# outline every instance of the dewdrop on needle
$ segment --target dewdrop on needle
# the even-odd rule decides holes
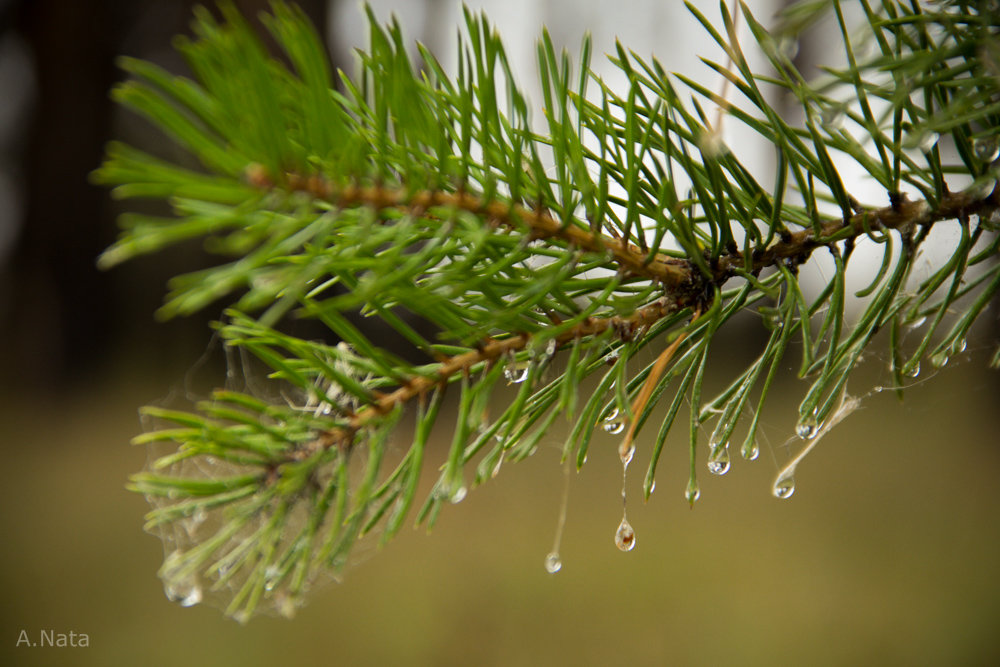
[[[707,465],[709,472],[715,475],[724,475],[730,470],[730,459],[728,451],[728,445],[720,445],[715,447],[709,457]]]
[[[512,359],[504,370],[504,376],[509,384],[521,384],[528,378],[529,370],[527,363],[518,363]]]
[[[794,494],[795,488],[795,484],[794,475],[789,472],[779,476],[774,483],[772,490],[774,497],[781,499],[785,499],[789,498]]]
[[[620,417],[620,412],[616,406],[606,417],[603,422],[603,429],[608,433],[612,435],[620,434],[624,430],[625,424],[624,419]]]

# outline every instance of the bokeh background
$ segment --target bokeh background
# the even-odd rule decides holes
[[[293,622],[265,617],[241,627],[210,607],[182,608],[167,601],[155,573],[163,555],[158,541],[140,530],[147,503],[123,488],[128,475],[144,467],[146,454],[127,443],[141,429],[136,408],[172,392],[210,344],[207,324],[219,311],[171,322],[153,322],[168,277],[208,262],[197,245],[181,247],[102,274],[93,258],[115,238],[115,204],[86,181],[108,139],[118,138],[169,154],[161,138],[142,121],[113,107],[106,94],[118,77],[115,55],[141,56],[183,73],[169,39],[188,28],[191,3],[171,0],[0,0],[0,364],[0,591],[0,665],[203,665],[345,664],[349,665],[728,664],[1000,664],[1000,529],[998,375],[984,369],[999,333],[995,310],[988,311],[967,353],[940,372],[925,371],[900,401],[869,389],[885,380],[886,360],[874,354],[850,384],[863,406],[834,430],[799,469],[796,495],[784,502],[770,497],[771,480],[797,444],[786,445],[802,386],[788,371],[770,398],[758,462],[737,461],[724,479],[702,475],[702,498],[692,511],[685,502],[686,454],[682,433],[668,443],[656,491],[646,506],[637,500],[644,452],[641,444],[630,482],[630,515],[639,545],[626,556],[611,541],[620,517],[620,472],[612,438],[595,437],[589,464],[572,478],[561,572],[551,577],[541,567],[554,533],[563,481],[557,458],[564,433],[556,428],[532,460],[505,468],[500,476],[443,513],[432,535],[408,530],[377,554],[373,548],[339,582],[320,589]],[[546,24],[556,43],[574,51],[584,30],[593,31],[596,52],[611,52],[615,35],[641,55],[655,54],[670,68],[707,79],[695,56],[719,57],[680,3],[657,1],[478,1],[498,25],[529,90],[534,84],[533,41]],[[451,0],[373,2],[380,17],[395,11],[409,36],[446,55],[453,44],[461,6]],[[352,49],[365,43],[362,10],[354,0],[300,2],[323,30],[333,61],[350,72]],[[760,349],[760,321],[748,318],[721,339],[713,369],[718,382]],[[16,648],[21,630],[87,633],[89,648]],[[798,46],[802,63],[826,56],[823,26]],[[776,1],[750,3],[764,20],[779,8]],[[252,15],[267,3],[247,0],[236,3]],[[715,2],[700,3],[714,17]]]

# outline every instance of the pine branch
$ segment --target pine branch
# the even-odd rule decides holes
[[[174,77],[146,62],[122,61],[135,78],[114,91],[118,100],[146,117],[201,163],[199,172],[115,143],[94,178],[119,196],[167,199],[174,217],[123,216],[124,234],[99,260],[104,267],[196,237],[229,262],[172,280],[163,316],[183,315],[224,300],[236,302],[216,325],[224,344],[259,359],[282,402],[224,388],[188,410],[145,409],[158,425],[135,442],[173,447],[131,482],[153,504],[146,527],[163,538],[167,555],[160,573],[169,596],[188,606],[213,596],[241,621],[263,607],[291,615],[315,579],[344,567],[357,540],[379,528],[385,541],[401,528],[415,499],[427,444],[447,391],[458,396],[453,438],[436,484],[416,518],[431,525],[443,504],[465,498],[467,470],[474,467],[476,485],[498,474],[504,462],[528,457],[561,414],[573,423],[562,457],[583,466],[595,429],[620,437],[619,454],[626,474],[640,433],[657,420],[643,490],[650,497],[662,448],[686,404],[691,471],[685,495],[692,505],[700,495],[696,471],[701,430],[712,424],[705,464],[713,475],[730,470],[729,446],[744,415],[750,416],[740,451],[748,461],[758,458],[757,429],[768,392],[796,339],[807,389],[797,411],[803,450],[775,477],[774,496],[791,497],[796,469],[807,452],[857,405],[846,382],[879,331],[887,330],[892,387],[901,392],[924,358],[939,366],[963,351],[972,326],[999,290],[1000,69],[997,29],[988,12],[964,3],[944,3],[934,12],[906,2],[863,3],[868,40],[850,34],[837,0],[831,3],[848,62],[810,83],[778,45],[818,16],[814,3],[795,7],[773,33],[739,8],[771,70],[751,70],[725,5],[717,23],[689,8],[726,54],[726,64],[705,63],[724,78],[732,99],[618,47],[612,61],[628,78],[627,91],[614,92],[589,70],[590,42],[583,41],[578,76],[544,33],[538,50],[546,129],[534,129],[498,36],[484,17],[468,14],[458,73],[449,75],[425,48],[419,69],[410,62],[398,24],[382,29],[370,13],[372,36],[357,76],[333,78],[319,39],[300,12],[278,1],[265,21],[291,66],[270,58],[247,23],[230,4],[221,4],[223,22],[198,9],[194,39],[179,42],[196,78]],[[701,398],[714,334],[739,312],[759,312],[768,339],[760,355],[707,402]],[[721,139],[722,117],[774,145],[776,171],[765,186]],[[960,236],[950,258],[914,287],[910,272],[933,227],[954,221]],[[881,250],[882,260],[856,316],[848,314],[847,273],[862,243]],[[424,363],[405,362],[351,319],[357,313],[382,319],[424,357]],[[862,205],[840,172],[848,160],[885,188],[889,204]],[[803,292],[797,272],[821,248],[833,259],[835,275],[817,295]],[[417,415],[405,454],[390,464],[387,445],[406,410]],[[329,330],[329,342],[309,341],[282,331],[291,316],[314,320]],[[804,120],[792,124],[761,88],[783,90],[800,104]],[[625,551],[635,547],[635,532],[624,516],[614,541]],[[502,377],[516,391],[503,407],[494,399]],[[916,348],[904,344],[904,331],[922,326]],[[660,351],[644,366],[636,354],[648,345]],[[865,40],[875,55],[860,55]]]
[[[559,347],[584,336],[593,336],[609,329],[621,332],[639,330],[685,308],[704,306],[704,297],[711,287],[719,288],[731,278],[746,273],[755,275],[786,260],[804,265],[813,250],[875,232],[900,229],[911,235],[918,227],[926,231],[936,222],[972,216],[990,217],[1000,209],[1000,190],[994,189],[985,195],[982,187],[948,195],[932,209],[928,202],[910,202],[899,196],[891,206],[860,212],[848,219],[829,220],[819,225],[819,235],[811,228],[787,234],[785,239],[752,256],[749,265],[740,252],[724,254],[716,260],[712,278],[706,281],[690,263],[661,255],[651,255],[615,239],[595,236],[579,228],[559,224],[545,211],[528,211],[519,206],[495,202],[487,203],[472,195],[425,191],[411,194],[401,190],[350,187],[338,192],[320,178],[285,174],[290,190],[302,190],[338,208],[362,205],[379,210],[390,208],[415,213],[438,207],[466,210],[488,221],[519,232],[526,226],[528,239],[557,239],[591,252],[605,252],[614,259],[620,273],[660,281],[666,294],[658,303],[639,309],[627,317],[592,318],[551,339]],[[472,368],[485,362],[493,363],[526,348],[532,336],[524,334],[503,340],[486,342],[479,349],[452,357],[441,357],[435,377],[415,378],[350,418],[349,428],[321,434],[313,447],[297,454],[301,457],[313,449],[350,445],[354,433],[371,421],[426,393],[458,374],[468,374]],[[644,386],[631,414],[641,413],[656,382]],[[664,352],[663,363],[668,363],[683,338],[683,334]],[[633,421],[621,448],[629,451],[637,423]],[[272,183],[254,167],[254,183],[259,187]],[[662,374],[659,358],[651,376],[658,379]]]
[[[290,190],[301,190],[338,208],[365,206],[380,210],[393,208],[416,215],[433,207],[463,210],[515,231],[527,231],[527,238],[560,240],[575,248],[608,255],[620,274],[655,280],[680,303],[692,292],[704,292],[707,286],[699,284],[701,277],[692,263],[659,253],[643,252],[633,244],[589,233],[582,228],[559,223],[545,210],[527,210],[520,205],[485,201],[470,194],[428,191],[409,193],[404,190],[375,187],[349,187],[337,192],[319,176],[304,177],[286,173]],[[798,264],[805,263],[813,250],[884,230],[899,230],[911,233],[917,229],[929,229],[934,223],[973,216],[991,218],[1000,208],[1000,191],[992,181],[986,187],[975,185],[958,193],[946,193],[941,202],[911,201],[897,193],[889,206],[863,210],[847,218],[826,219],[817,226],[783,234],[782,240],[752,254],[749,260],[738,250],[712,258],[714,265],[710,282],[720,289],[727,280],[744,272],[756,275],[784,260],[795,259]],[[270,185],[270,178],[258,174],[251,179],[258,186]],[[249,170],[259,174],[259,166],[254,165]],[[664,316],[676,311],[663,311]]]

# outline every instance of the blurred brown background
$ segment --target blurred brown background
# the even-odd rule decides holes
[[[321,588],[294,621],[262,618],[243,628],[211,608],[183,609],[167,601],[155,573],[162,556],[158,541],[140,530],[146,502],[123,489],[126,478],[145,464],[145,453],[126,444],[140,429],[136,409],[176,388],[208,343],[207,323],[217,312],[165,324],[152,321],[167,277],[205,262],[197,246],[180,248],[101,274],[93,258],[115,238],[114,206],[105,192],[86,183],[109,137],[152,146],[158,139],[142,122],[113,108],[106,93],[119,75],[112,60],[118,54],[144,57],[183,71],[168,42],[189,23],[190,3],[168,0],[0,0],[0,449],[6,458],[0,474],[0,587],[7,592],[0,616],[0,665],[347,664],[351,665],[724,664],[1000,664],[1000,553],[996,374],[983,370],[997,336],[996,315],[988,314],[965,359],[910,388],[902,405],[886,393],[872,394],[799,468],[797,493],[786,502],[770,497],[770,481],[792,450],[784,445],[803,384],[785,376],[771,398],[758,462],[737,461],[724,479],[702,473],[702,498],[691,511],[683,500],[687,453],[681,432],[668,443],[652,501],[642,506],[638,491],[649,450],[641,444],[630,475],[630,513],[639,546],[626,556],[611,541],[620,516],[620,475],[611,438],[596,434],[588,465],[572,482],[561,573],[548,576],[541,567],[555,528],[562,482],[557,455],[564,433],[556,429],[531,461],[506,467],[500,477],[445,511],[432,535],[406,530],[391,545],[349,569],[344,582]],[[713,360],[719,377],[758,351],[759,322],[751,321],[717,345],[734,356]],[[21,630],[88,633],[90,648],[17,648]],[[354,3],[301,2],[320,26],[358,9]],[[872,358],[852,383],[857,393],[883,381],[884,359]],[[583,12],[553,0],[539,18],[558,26]],[[420,3],[426,22],[408,27],[411,35],[425,34],[447,2]],[[331,52],[345,59],[350,50],[331,29]],[[238,2],[250,14],[266,3]],[[627,7],[640,16],[653,2]]]

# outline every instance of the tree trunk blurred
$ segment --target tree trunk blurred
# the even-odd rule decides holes
[[[95,258],[116,236],[113,207],[106,191],[88,184],[87,174],[99,165],[105,143],[118,132],[111,126],[116,116],[107,91],[121,75],[113,60],[122,53],[157,61],[171,69],[179,68],[169,44],[174,35],[188,30],[193,2],[169,0],[102,0],[82,2],[59,0],[23,0],[0,7],[0,30],[6,38],[12,30],[20,33],[33,59],[35,99],[24,124],[15,134],[22,137],[19,176],[22,217],[9,266],[0,268],[0,280],[6,283],[5,295],[0,295],[0,347],[5,352],[4,373],[20,382],[55,386],[72,377],[87,377],[98,360],[102,362],[137,335],[177,337],[195,333],[204,340],[204,320],[155,330],[151,314],[157,303],[129,303],[139,291],[135,284],[123,284],[143,272],[97,272]],[[322,32],[326,28],[327,0],[301,0],[297,1]],[[268,0],[243,0],[235,4],[251,18],[268,7]],[[163,295],[162,278],[179,272],[166,266],[144,293]],[[167,346],[177,341],[159,341]]]

